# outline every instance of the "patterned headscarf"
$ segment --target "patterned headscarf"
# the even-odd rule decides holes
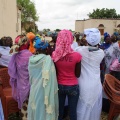
[[[52,55],[52,60],[53,58],[54,62],[56,62],[60,59],[68,54],[73,52],[73,49],[71,47],[72,41],[73,43],[73,38],[72,33],[68,30],[63,30],[59,32],[58,35],[56,43],[56,47],[55,50]]]
[[[43,50],[47,48],[48,47],[48,43],[43,41],[42,41],[40,37],[36,36],[34,42],[34,47],[38,50],[39,49]]]
[[[25,36],[17,36],[15,39],[15,45],[12,46],[10,51],[11,55],[13,53],[17,53],[22,50],[27,49],[28,49],[29,44],[28,43],[28,38]]]

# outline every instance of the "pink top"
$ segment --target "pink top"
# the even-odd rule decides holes
[[[79,63],[81,61],[82,57],[79,53],[75,52],[71,53],[68,54],[64,57],[60,59],[56,62],[55,63],[57,70],[57,74],[58,84],[67,85],[76,85],[78,84],[77,77],[75,75],[75,69],[76,63]]]

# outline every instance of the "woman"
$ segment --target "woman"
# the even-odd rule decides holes
[[[117,37],[113,34],[111,37],[111,45],[109,46],[110,47],[104,50],[105,54],[105,62],[106,68],[105,72],[106,74],[110,72],[110,65],[112,64],[113,60],[114,60],[120,56],[120,50],[119,45],[117,41]]]
[[[76,110],[79,94],[79,88],[77,78],[78,77],[80,76],[80,67],[81,63],[80,62],[82,58],[82,56],[76,52],[73,51],[73,49],[71,49],[71,45],[73,41],[73,37],[71,32],[68,30],[63,30],[59,32],[57,39],[56,46],[55,50],[52,55],[53,60],[55,63],[56,68],[57,72],[57,76],[59,92],[59,118],[57,119],[62,120],[64,112],[64,108],[65,102],[66,97],[68,97],[68,104],[70,112],[70,120],[77,120],[77,117]]]
[[[11,37],[2,37],[0,41],[1,41],[0,48],[0,65],[1,67],[5,66],[3,67],[8,67],[8,64],[11,58],[11,55],[9,54],[10,50],[10,48],[12,45],[12,41]]]
[[[112,59],[113,59],[111,64],[110,65],[110,73],[119,80],[120,80],[120,49],[118,41],[119,40],[118,37],[119,34],[117,32],[113,32],[115,33],[111,36],[112,45],[110,46],[113,48],[112,51],[113,49],[112,53],[113,51],[112,55]]]
[[[82,37],[80,42],[80,46],[87,46],[86,35],[82,35],[84,36]]]
[[[10,62],[8,66],[8,72],[10,76],[10,84],[12,88],[12,95],[14,99],[18,102],[18,108],[21,109],[22,117],[22,119],[26,120],[27,118],[26,114],[28,114],[26,112],[27,110],[23,108],[26,107],[27,107],[27,101],[29,94],[30,86],[29,81],[28,64],[30,56],[32,56],[32,54],[28,49],[29,47],[28,38],[24,36],[25,37],[21,36],[18,36],[15,40],[15,45],[13,45],[10,51],[11,55],[12,53],[16,53],[17,54],[13,54],[11,58]],[[26,113],[25,115],[24,113],[25,113]]]
[[[99,46],[100,48],[104,50],[104,52],[106,53],[106,51],[108,51],[109,47],[111,46],[111,38],[110,38],[110,35],[107,32],[104,33],[104,43],[103,44]],[[106,59],[107,57],[103,59],[100,66],[100,70],[101,70],[101,81],[102,83],[104,82],[104,77],[106,72],[110,69],[108,68],[107,61]],[[108,59],[110,58],[108,57]],[[108,56],[108,55],[107,55]],[[109,61],[109,60],[108,60]]]
[[[40,41],[42,40],[37,36],[35,39],[34,44],[35,49],[36,47],[36,55],[34,55],[31,57],[30,57],[28,69],[29,69],[30,80],[30,84],[31,86],[29,99],[28,110],[28,120],[57,120],[58,116],[58,88],[56,76],[56,72],[55,69],[54,64],[50,56],[48,55],[46,55],[48,44],[47,42]]]
[[[57,35],[58,34],[54,33],[50,36],[52,37],[52,41],[49,42],[48,52],[51,56],[52,54],[52,52],[55,51],[56,42],[57,36]]]
[[[100,64],[104,56],[104,54],[103,50],[99,49],[98,46],[97,46],[100,41],[101,38],[99,30],[95,28],[90,28],[92,29],[85,29],[84,32],[85,36],[86,34],[86,39],[88,43],[88,46],[81,46],[77,48],[76,49],[77,52],[82,55],[81,68],[81,75],[78,80],[79,82],[79,88],[80,94],[77,107],[77,120],[100,120],[101,111],[102,105],[102,87],[100,79]]]
[[[110,36],[106,31],[104,34],[104,43],[99,47],[104,50],[109,48],[111,44]]]

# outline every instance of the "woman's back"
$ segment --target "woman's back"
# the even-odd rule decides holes
[[[82,57],[79,53],[75,52],[71,53],[68,54],[64,57],[59,60],[55,63],[57,70],[58,83],[60,84],[69,85],[78,84],[77,79],[75,75],[75,70],[76,64],[80,61]]]
[[[81,71],[81,76],[84,78],[86,78],[91,81],[90,77],[96,79],[100,79],[100,64],[104,56],[104,54],[103,50],[100,49],[95,51],[89,51],[90,46],[89,48],[89,46],[85,46],[77,48],[77,52],[78,52],[82,55],[81,68],[82,68]]]

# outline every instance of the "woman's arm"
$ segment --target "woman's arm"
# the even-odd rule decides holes
[[[80,77],[81,71],[81,62],[80,62],[76,64],[75,69],[75,75],[77,78]]]

